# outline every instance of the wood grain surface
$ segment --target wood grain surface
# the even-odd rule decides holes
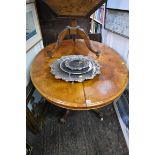
[[[49,45],[42,50],[35,58],[31,66],[31,78],[34,85],[41,95],[47,99],[51,103],[64,108],[75,110],[85,110],[94,109],[105,106],[105,105],[109,104],[121,95],[125,88],[128,82],[128,70],[125,63],[122,59],[118,53],[111,48],[102,43],[97,42],[95,41],[91,41],[92,45],[95,50],[99,50],[102,52],[99,58],[96,57],[94,53],[90,52],[86,46],[83,39],[77,39],[75,45],[72,40],[64,40],[61,44],[59,48],[55,51],[52,58],[48,58],[47,52],[51,50],[55,47],[55,43]],[[77,55],[81,54],[83,55],[93,57],[101,66],[101,74],[96,76],[94,79],[85,81],[81,83],[74,83],[74,84],[66,82],[62,80],[55,79],[54,75],[50,74],[50,64],[55,60],[65,55],[73,55]]]
[[[61,16],[70,17],[70,16],[77,17],[83,17],[87,16],[90,12],[94,11],[94,13],[96,9],[100,7],[104,2],[105,4],[105,0],[79,0],[81,1],[77,0],[68,0],[70,1],[66,0],[44,0],[44,1],[57,16]]]

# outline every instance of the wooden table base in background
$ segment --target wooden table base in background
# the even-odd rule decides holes
[[[71,110],[66,109],[64,114],[63,115],[60,119],[60,123],[66,123],[68,117],[71,111]],[[103,120],[103,113],[98,109],[92,109],[94,110],[89,110],[95,113],[100,119],[102,122]]]

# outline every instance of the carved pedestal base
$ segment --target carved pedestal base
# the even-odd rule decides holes
[[[70,111],[71,110],[66,110],[62,117],[60,119],[60,123],[61,123],[65,124],[69,115]],[[92,109],[94,110],[90,110],[93,111],[96,115],[97,113],[97,115],[101,121],[105,120],[103,118],[103,114],[100,110],[96,109]]]
[[[90,51],[94,53],[97,57],[99,57],[101,53],[102,52],[98,50],[96,51],[94,50],[88,36],[82,28],[79,28],[81,27],[77,25],[76,21],[72,21],[72,22],[69,27],[68,25],[58,36],[58,37],[55,48],[51,51],[48,51],[47,53],[49,57],[52,57],[53,53],[58,49],[61,43],[67,34],[68,35],[72,35],[73,37],[73,42],[76,43],[75,40],[75,36],[77,35],[81,37],[83,39],[84,39],[86,45]]]

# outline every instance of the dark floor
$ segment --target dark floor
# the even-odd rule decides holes
[[[32,134],[27,128],[27,142],[33,146],[32,155],[128,155],[128,149],[126,145],[125,140],[114,110],[112,104],[108,106],[101,109],[104,114],[104,121],[101,122],[99,118],[91,111],[76,111],[71,113],[68,119],[66,124],[61,124],[57,121],[60,116],[61,109],[54,106],[50,106],[46,118],[45,126],[42,131],[42,132],[36,135]]]

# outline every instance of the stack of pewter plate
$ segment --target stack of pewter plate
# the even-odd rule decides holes
[[[60,79],[64,80],[68,82],[81,82],[88,79],[92,79],[98,74],[100,74],[100,65],[91,58],[87,57],[88,56],[78,55],[70,55],[68,56],[63,56],[59,59],[58,59],[51,64],[50,65],[51,69],[51,73],[54,74],[56,79]]]

